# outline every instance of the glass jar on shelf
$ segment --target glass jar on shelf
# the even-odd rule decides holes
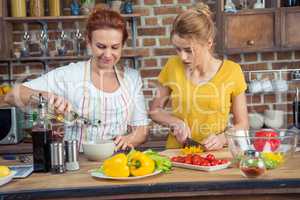
[[[263,160],[260,156],[260,153],[254,150],[246,150],[244,153],[244,155],[241,160],[240,163],[240,169],[243,175],[244,176],[248,178],[255,178],[265,173],[266,170],[265,165]]]
[[[11,16],[14,17],[26,17],[26,0],[11,0]]]
[[[52,16],[60,16],[62,15],[62,11],[61,4],[60,0],[49,0],[49,15]]]
[[[30,0],[30,16],[33,17],[40,17],[45,15],[44,0]]]

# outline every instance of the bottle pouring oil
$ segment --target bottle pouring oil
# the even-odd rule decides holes
[[[48,119],[47,117],[47,113],[46,104],[41,95],[39,97],[38,110],[38,114],[37,119],[33,126],[31,131],[33,150],[33,162],[34,172],[49,172],[51,166],[50,149],[50,145],[52,134],[52,128],[51,123]]]

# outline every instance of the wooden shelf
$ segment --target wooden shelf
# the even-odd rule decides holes
[[[55,61],[74,60],[87,60],[91,57],[89,56],[64,56],[44,57],[32,56],[30,57],[12,58],[0,58],[0,62],[8,62],[29,61],[46,61],[48,60]],[[130,54],[121,56],[123,57],[121,58],[128,59],[132,59],[137,58],[142,56],[136,53],[132,53]]]
[[[245,15],[248,14],[254,14],[274,12],[277,10],[273,8],[265,8],[263,9],[247,9],[239,10],[235,13],[227,12],[223,12],[224,15],[227,16]]]
[[[8,22],[27,22],[44,21],[67,21],[82,20],[86,20],[88,17],[88,15],[80,15],[78,16],[62,16],[56,17],[52,16],[34,17],[5,17],[4,20]],[[142,16],[138,13],[134,13],[132,14],[122,14],[123,17],[127,19],[138,17]]]

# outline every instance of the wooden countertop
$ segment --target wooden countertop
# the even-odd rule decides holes
[[[97,162],[89,162],[82,155],[80,162],[80,170],[57,175],[49,173],[35,173],[25,179],[16,179],[5,185],[0,188],[0,199],[38,199],[42,198],[49,199],[64,199],[68,198],[73,199],[79,198],[94,199],[93,197],[100,199],[121,199],[156,198],[160,199],[163,197],[178,198],[182,199],[187,196],[190,199],[197,196],[205,196],[209,198],[226,200],[226,196],[231,199],[236,199],[231,195],[235,194],[237,199],[255,197],[256,200],[259,199],[257,195],[272,197],[280,196],[280,199],[284,199],[282,195],[285,197],[293,197],[300,198],[300,154],[298,151],[284,166],[278,169],[268,171],[264,176],[253,179],[244,178],[237,168],[230,168],[223,170],[212,172],[207,172],[184,169],[175,167],[170,173],[161,174],[143,179],[124,181],[106,180],[94,178],[90,176],[89,170],[97,168],[100,164]],[[219,158],[229,158],[231,154],[227,151],[213,152]],[[161,153],[171,156],[179,154],[179,150],[167,150]],[[1,161],[0,164],[15,164],[10,161]]]

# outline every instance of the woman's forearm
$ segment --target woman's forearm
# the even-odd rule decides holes
[[[169,113],[166,113],[168,112],[161,110],[163,111],[155,111],[150,114],[151,117],[153,121],[154,121],[165,126],[172,126],[172,125],[177,123],[182,122],[182,120]]]
[[[136,126],[138,127],[133,127],[133,129],[131,133],[127,135],[128,139],[129,139],[129,143],[133,145],[135,147],[140,145],[144,143],[147,139],[149,131],[149,127],[147,126]]]
[[[240,123],[235,123],[234,126],[235,129],[247,129],[245,130],[249,129],[249,125],[248,122],[238,122]]]
[[[5,95],[4,100],[5,103],[10,105],[15,106],[22,108],[24,108],[29,103],[31,94],[32,95],[37,95],[38,93],[42,93],[43,96],[47,96],[47,94],[49,93],[45,92],[34,90],[22,85],[18,85],[14,87],[12,91]]]

